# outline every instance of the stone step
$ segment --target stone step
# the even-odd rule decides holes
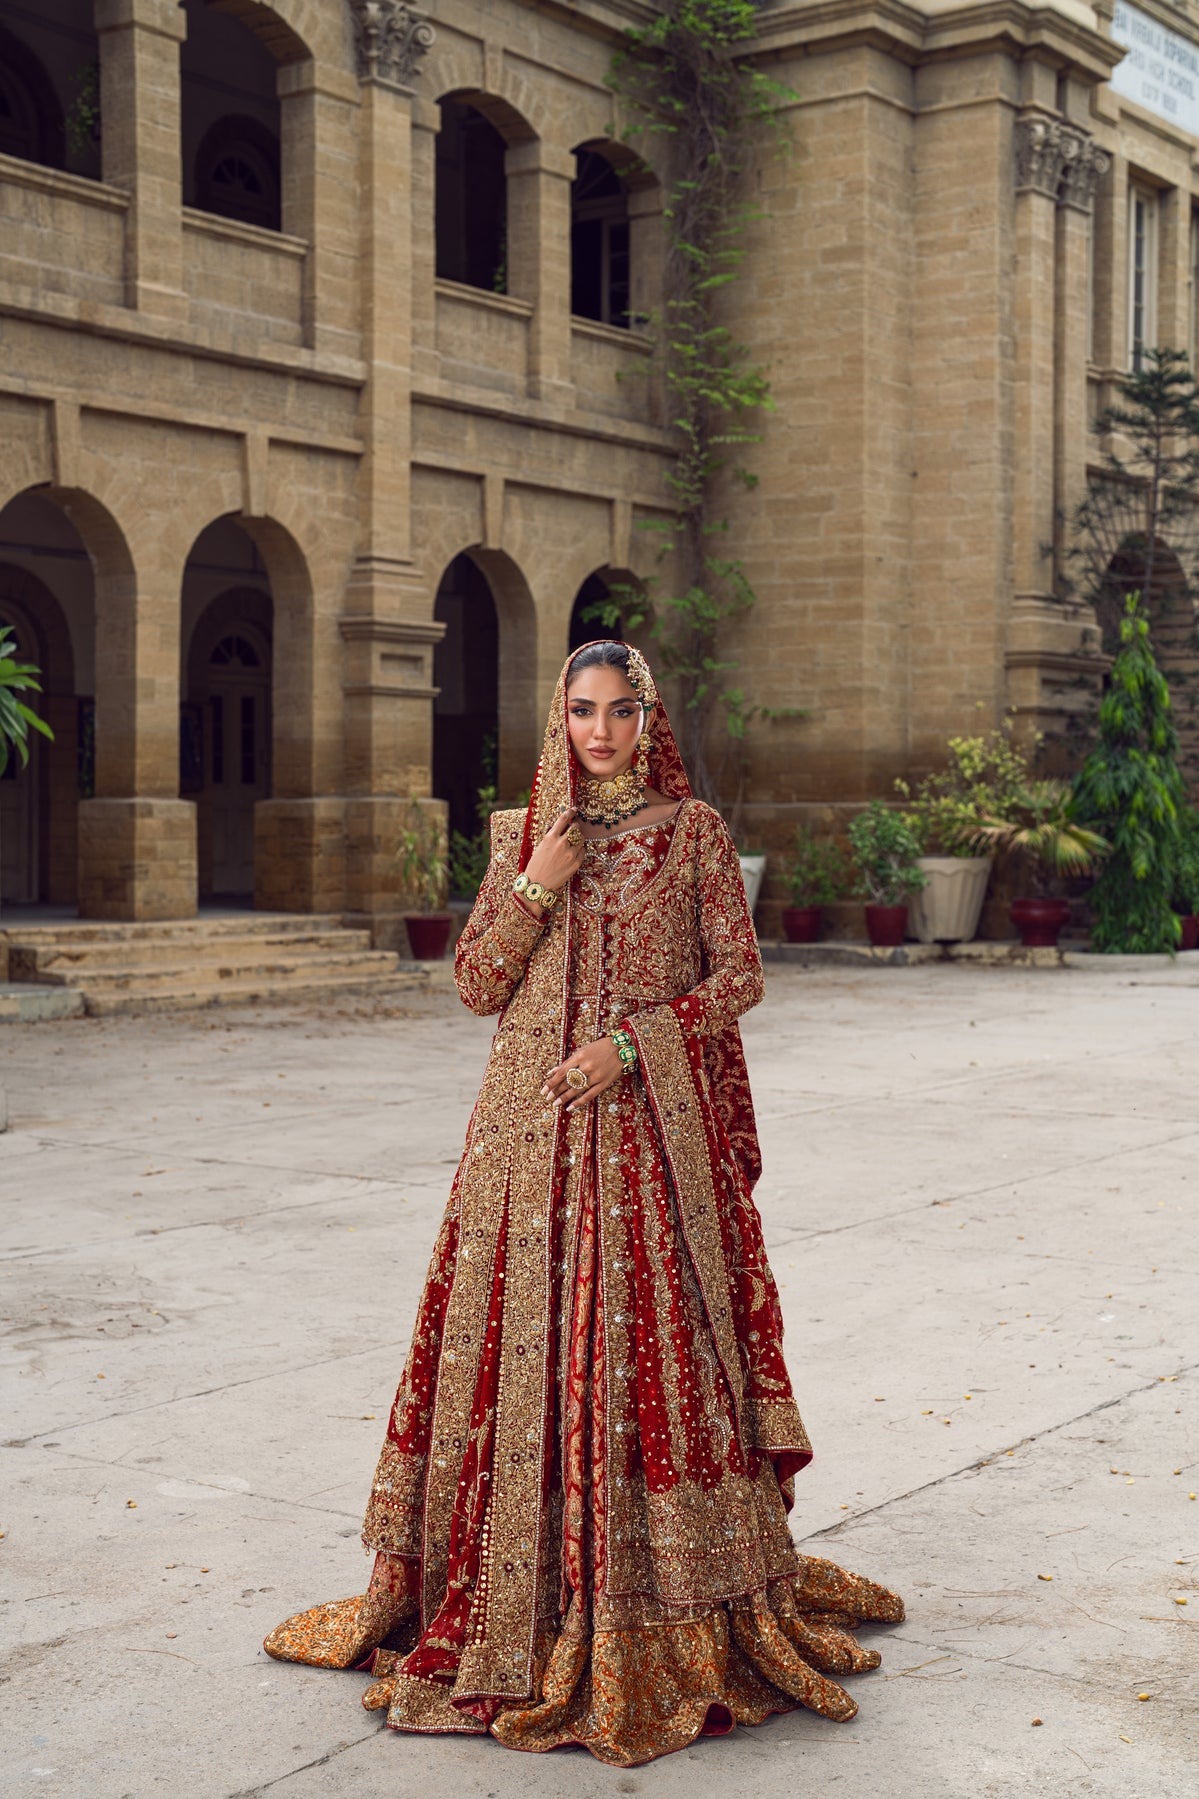
[[[201,970],[214,963],[254,965],[277,952],[295,956],[347,952],[370,952],[370,932],[333,927],[306,931],[278,931],[184,938],[151,934],[136,939],[45,942],[30,935],[8,939],[10,980],[80,983],[92,974],[119,967],[172,967]]]
[[[82,970],[67,981],[88,997],[104,993],[135,992],[145,995],[195,987],[218,988],[248,980],[279,986],[291,978],[308,981],[352,975],[364,983],[397,972],[400,963],[394,952],[353,950],[341,954],[331,950],[308,956],[265,951],[252,958],[229,960],[214,958],[178,960],[169,965],[130,963],[108,968]]]
[[[263,1004],[357,996],[380,998],[427,988],[429,978],[422,968],[409,966],[393,973],[364,979],[360,972],[310,977],[302,973],[277,981],[254,974],[242,974],[220,984],[195,983],[167,991],[83,992],[84,1009],[93,1017],[140,1015],[256,1003]]]
[[[204,915],[182,920],[109,922],[78,920],[13,922],[0,913],[0,933],[8,942],[33,943],[44,946],[55,943],[72,944],[130,943],[149,938],[187,941],[283,934],[301,934],[343,928],[340,914],[254,912],[250,910],[222,915]]]
[[[0,982],[0,1022],[29,1023],[82,1015],[85,1009],[82,994],[77,990],[57,985]]]

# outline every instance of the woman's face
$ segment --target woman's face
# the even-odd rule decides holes
[[[644,721],[640,702],[621,669],[605,666],[586,667],[567,684],[567,711],[570,740],[576,759],[586,774],[594,778],[609,780],[630,769]]]

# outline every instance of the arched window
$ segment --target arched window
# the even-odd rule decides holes
[[[626,328],[629,323],[630,299],[630,235],[628,197],[620,176],[609,160],[595,149],[576,150],[576,173],[571,192],[571,310],[576,316]]]
[[[65,167],[63,113],[50,81],[36,56],[16,37],[0,27],[0,153],[53,168]]]
[[[195,164],[195,204],[199,210],[271,230],[281,229],[279,141],[256,120],[247,117],[225,117],[212,126],[201,141]]]
[[[237,667],[257,670],[261,665],[261,659],[257,650],[245,637],[235,634],[226,636],[219,641],[212,653],[210,660],[213,665]]]
[[[506,141],[500,131],[473,105],[451,98],[441,100],[441,123],[436,142],[435,177],[436,239],[436,276],[494,293],[508,293]]]

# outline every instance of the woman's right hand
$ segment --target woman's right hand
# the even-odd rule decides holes
[[[576,830],[577,844],[569,841],[567,834],[575,824],[576,810],[569,807],[551,826],[534,848],[524,871],[529,879],[560,894],[582,864],[585,848],[581,830]]]

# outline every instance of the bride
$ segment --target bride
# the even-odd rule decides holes
[[[795,1549],[786,1524],[795,1475],[812,1457],[783,1359],[780,1309],[751,1193],[761,1165],[737,1018],[762,999],[762,969],[735,848],[718,813],[692,796],[673,735],[641,652],[606,640],[576,651],[559,677],[528,810],[493,815],[491,864],[456,954],[455,978],[465,1004],[500,1019],[433,1257],[366,1513],[363,1542],[376,1555],[368,1592],[292,1616],[265,1640],[271,1656],[325,1666],[366,1668],[374,1678],[362,1701],[398,1730],[485,1733],[522,1750],[581,1743],[601,1760],[626,1767],[799,1705],[843,1721],[858,1707],[834,1677],[876,1667],[881,1657],[852,1634],[859,1623],[903,1619],[902,1601],[883,1587]]]

